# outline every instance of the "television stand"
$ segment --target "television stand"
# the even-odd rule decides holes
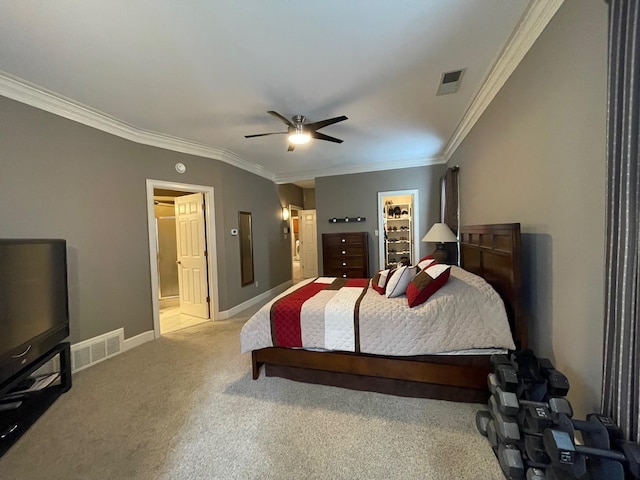
[[[62,394],[69,390],[72,384],[71,375],[71,365],[70,342],[63,342],[54,347],[0,386],[0,457],[4,454],[36,421],[55,401]],[[25,385],[28,378],[43,365],[57,355],[59,355],[60,365],[59,378],[55,381],[41,389],[20,391],[20,386]]]

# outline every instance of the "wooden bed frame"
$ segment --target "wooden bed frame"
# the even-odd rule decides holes
[[[276,376],[298,381],[406,396],[442,399],[455,401],[484,403],[488,400],[487,375],[490,371],[489,355],[431,355],[407,357],[396,357],[347,352],[325,352],[277,347],[270,347],[252,351],[253,379],[258,379],[261,365],[265,365],[266,376]],[[495,288],[504,301],[516,347],[520,349],[527,347],[527,326],[520,309],[521,283],[521,254],[520,223],[480,225],[462,227],[460,231],[461,267],[484,278]]]

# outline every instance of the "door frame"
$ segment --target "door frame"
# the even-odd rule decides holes
[[[388,191],[378,192],[378,264],[379,270],[384,268],[384,224],[383,212],[385,207],[383,198],[393,196],[406,196],[413,195],[413,211],[412,213],[414,250],[413,251],[414,258],[410,259],[411,265],[415,264],[420,257],[420,228],[419,221],[420,217],[419,206],[419,189],[406,189],[408,190]]]
[[[292,211],[295,209],[298,213],[299,212],[304,209],[296,205],[290,204],[288,205],[289,213],[289,219],[288,223],[290,238],[290,246],[291,268],[292,280],[293,278],[293,263],[295,255],[295,245],[294,224]],[[301,222],[298,216],[298,224]],[[298,261],[300,262],[300,258]]]
[[[219,318],[220,313],[219,309],[218,288],[217,252],[216,241],[214,187],[208,186],[187,184],[150,179],[146,179],[148,226],[149,254],[153,318],[154,338],[161,337],[159,315],[159,281],[157,267],[158,245],[157,247],[154,207],[154,192],[155,188],[197,193],[203,193],[204,201],[205,230],[207,250],[207,267],[208,291],[210,300],[209,311],[209,319],[214,321]]]

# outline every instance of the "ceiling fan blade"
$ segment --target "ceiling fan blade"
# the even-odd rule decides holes
[[[324,134],[319,132],[313,131],[310,132],[311,137],[316,139],[330,141],[336,143],[343,143],[343,140],[330,136]]]
[[[270,133],[257,134],[249,135],[245,135],[245,138],[250,138],[264,136],[280,134],[286,134],[289,132],[274,132]]]
[[[316,122],[312,123],[305,124],[305,127],[311,130],[317,130],[322,128],[348,119],[348,117],[344,116],[336,117]]]
[[[289,144],[288,147],[287,151],[290,152],[294,151],[295,147],[295,145],[293,144]]]
[[[290,120],[278,113],[274,111],[268,111],[269,114],[279,119],[286,124],[291,127],[295,128],[295,126]]]

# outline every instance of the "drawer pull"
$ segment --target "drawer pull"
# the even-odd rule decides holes
[[[345,255],[346,253],[347,252],[343,250],[341,253],[343,254],[341,255]]]
[[[342,243],[345,243],[346,241],[345,237],[344,239],[343,237],[341,240]]]
[[[348,264],[345,262],[343,262],[342,265],[345,266]]]
[[[344,278],[348,277],[347,276],[347,274],[345,273],[341,276]]]

